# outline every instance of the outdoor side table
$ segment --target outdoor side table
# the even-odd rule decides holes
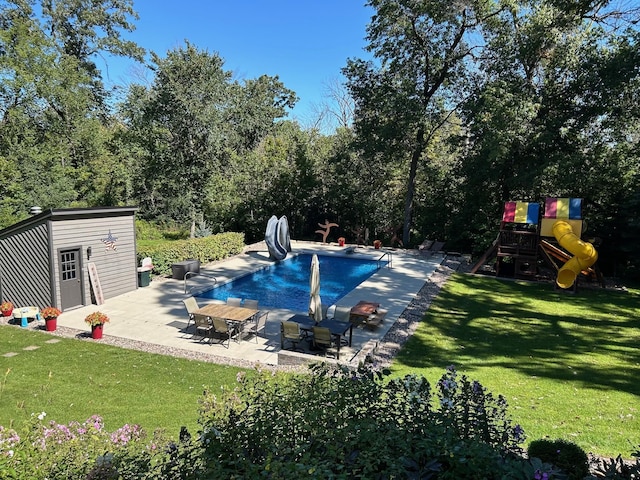
[[[42,320],[41,319],[39,307],[32,306],[24,307],[14,310],[13,315],[14,319],[21,319],[21,327],[25,328],[28,327],[28,319],[33,318],[38,321]]]

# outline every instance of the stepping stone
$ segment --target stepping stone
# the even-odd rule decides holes
[[[58,343],[62,340],[55,338],[53,339],[48,340],[44,343],[53,344]]]
[[[2,356],[9,358],[9,357],[13,357],[19,354],[15,352],[9,352],[5,354]]]
[[[36,350],[37,349],[41,347],[32,345],[30,346],[24,347],[23,350],[28,351]]]

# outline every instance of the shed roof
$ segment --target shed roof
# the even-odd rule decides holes
[[[106,217],[132,215],[138,210],[138,207],[128,206],[122,207],[101,207],[79,208],[57,209],[48,209],[39,214],[27,218],[21,221],[0,230],[0,239],[16,231],[24,228],[32,224],[38,224],[48,220],[54,221],[98,217],[96,218]]]

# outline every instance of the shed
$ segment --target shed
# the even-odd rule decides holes
[[[0,231],[0,300],[11,301],[16,307],[35,306],[42,308],[50,305],[65,310],[92,304],[101,304],[103,300],[138,289],[135,229],[134,217],[137,207],[99,207],[95,208],[50,209],[19,222]]]

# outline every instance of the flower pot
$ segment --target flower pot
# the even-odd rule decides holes
[[[2,315],[5,317],[8,317],[12,315],[13,311],[13,309],[8,310],[2,311]]]
[[[52,317],[54,318],[46,318],[45,321],[45,327],[46,331],[55,331],[57,327],[57,317]]]
[[[345,239],[341,238],[339,239],[338,240],[339,246],[341,246],[341,247],[345,245]]]
[[[95,339],[100,339],[102,338],[103,330],[103,324],[99,324],[97,325],[93,325],[92,328],[92,338]]]

